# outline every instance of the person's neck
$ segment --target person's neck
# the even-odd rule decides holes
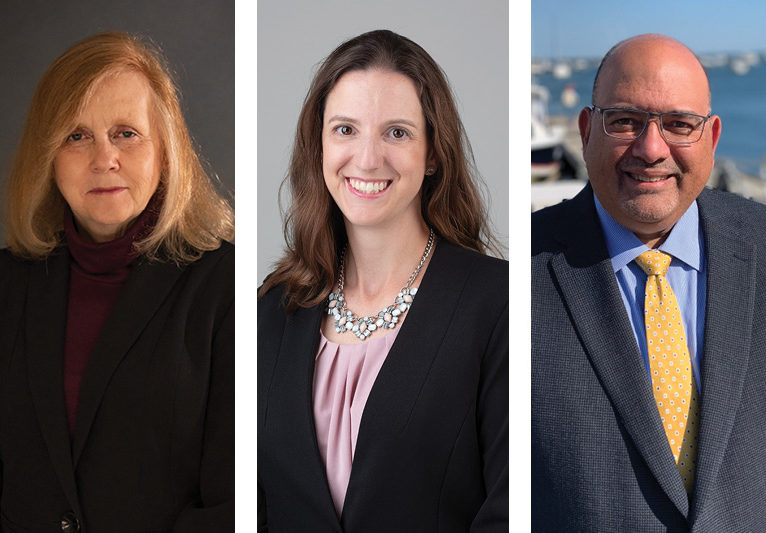
[[[636,237],[643,243],[651,249],[655,249],[662,245],[669,235],[671,231],[673,226],[671,228],[662,230],[657,232],[649,233],[641,233],[633,232]]]
[[[419,215],[416,219],[404,220],[390,227],[357,227],[346,224],[349,243],[345,261],[345,291],[354,293],[357,299],[371,303],[381,298],[389,300],[405,285],[424,252],[429,235],[429,229]]]

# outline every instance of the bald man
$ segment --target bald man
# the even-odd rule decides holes
[[[682,43],[661,35],[639,35],[616,44],[603,59],[594,82],[592,105],[582,110],[578,121],[590,183],[575,198],[532,215],[532,518],[534,531],[681,531],[710,532],[766,531],[766,312],[766,207],[736,196],[706,189],[722,124],[711,111],[708,79],[698,59]]]

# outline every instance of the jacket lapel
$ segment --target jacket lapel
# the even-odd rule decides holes
[[[550,265],[556,279],[578,335],[598,377],[634,444],[660,485],[682,514],[687,517],[689,505],[687,495],[671,454],[651,391],[651,385],[642,360],[629,319],[626,314],[596,212],[590,187],[586,187],[570,204],[571,214],[564,220],[577,220],[578,224],[562,225],[558,237],[564,247],[563,252],[552,256]]]
[[[182,271],[174,263],[139,261],[135,266],[101,332],[84,374],[80,392],[75,429],[72,441],[73,462],[76,467],[108,382],[122,359],[128,351],[171,290]]]
[[[735,233],[708,215],[704,193],[699,202],[707,255],[707,289],[702,369],[701,413],[693,517],[698,516],[707,496],[715,484],[742,396],[743,384],[747,370],[752,330],[756,283],[756,267],[755,246],[736,237]]]
[[[32,399],[36,410],[41,432],[46,443],[51,460],[64,492],[76,514],[80,515],[79,503],[70,448],[70,437],[64,401],[63,372],[64,347],[69,283],[69,256],[65,248],[58,248],[46,260],[32,263],[26,309],[25,337],[29,361],[29,382]]]
[[[287,394],[271,397],[270,402],[278,401],[279,405],[270,407],[266,417],[272,419],[274,430],[285,434],[277,441],[290,443],[296,449],[292,456],[294,464],[293,471],[313,488],[309,493],[313,496],[315,508],[327,515],[327,520],[339,526],[338,520],[328,483],[324,464],[319,451],[313,415],[313,387],[315,359],[319,345],[321,322],[324,315],[324,302],[312,308],[300,308],[287,317],[285,324],[272,391],[283,391]],[[278,419],[274,420],[275,412],[279,412]]]
[[[433,339],[443,338],[469,270],[454,260],[453,245],[441,241],[435,248],[434,255],[421,283],[422,288],[397,336],[375,381],[363,411],[343,512],[344,516],[353,508],[363,485],[367,482],[365,457],[367,449],[398,433],[404,428],[439,346]],[[299,391],[297,395],[281,397],[280,416],[292,421],[289,441],[297,445],[310,442],[310,447],[294,455],[294,459],[304,478],[313,484],[317,507],[327,509],[337,521],[324,467],[318,447],[313,414],[313,373],[323,311],[323,304],[311,309],[300,309],[288,316],[280,349],[278,368],[270,390]],[[407,346],[425,347],[416,356]],[[451,287],[451,291],[444,291],[443,287]],[[268,419],[275,414],[267,414]]]
[[[440,241],[435,248],[433,257],[423,277],[418,294],[381,368],[372,388],[363,412],[343,512],[344,517],[356,504],[358,498],[362,497],[364,484],[370,481],[367,470],[371,467],[367,462],[369,448],[377,446],[401,432],[407,424],[424,381],[441,346],[439,340],[445,338],[447,329],[457,308],[457,301],[465,286],[470,268],[463,256],[454,253],[455,246],[445,241]],[[413,345],[419,348],[415,351],[411,350]]]

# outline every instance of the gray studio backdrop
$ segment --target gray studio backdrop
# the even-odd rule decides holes
[[[265,0],[258,3],[257,67],[258,83],[257,245],[258,249],[257,276],[260,281],[267,275],[283,249],[282,224],[277,199],[279,185],[286,172],[298,115],[312,76],[319,62],[344,40],[373,29],[389,29],[416,41],[433,57],[446,73],[456,96],[461,116],[471,142],[478,168],[486,184],[490,198],[491,217],[498,236],[507,250],[508,240],[508,37],[508,0],[482,0],[474,2],[463,0],[387,0],[355,2],[335,0]]]
[[[128,2],[107,2],[91,0],[79,0],[75,2],[52,2],[48,0],[0,0],[0,77],[3,81],[3,96],[0,101],[0,184],[4,190],[11,158],[20,138],[30,102],[37,83],[49,65],[71,45],[87,36],[103,31],[116,30],[138,33],[149,37],[162,48],[176,74],[175,78],[181,90],[183,111],[191,133],[203,156],[220,179],[222,190],[232,194],[234,190],[234,0],[132,0]],[[4,234],[0,228],[0,244],[5,243]]]

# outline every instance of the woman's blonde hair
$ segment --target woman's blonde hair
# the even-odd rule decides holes
[[[178,92],[162,55],[156,47],[135,36],[120,32],[105,32],[86,38],[70,48],[51,65],[40,81],[33,97],[23,134],[12,164],[6,198],[6,221],[8,246],[17,255],[32,259],[44,259],[60,242],[66,203],[54,181],[54,160],[97,85],[104,77],[127,71],[140,73],[146,78],[152,91],[153,118],[161,139],[162,169],[157,193],[162,199],[157,222],[148,236],[135,244],[136,251],[144,257],[186,263],[197,260],[204,251],[218,248],[223,240],[232,240],[234,231],[233,210],[227,201],[218,193],[195,151],[180,108]]]

